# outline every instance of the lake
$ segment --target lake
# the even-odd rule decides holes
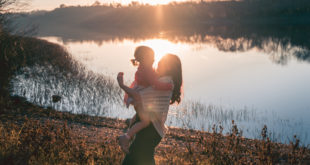
[[[137,68],[131,65],[130,61],[133,57],[135,46],[145,45],[154,49],[156,56],[154,68],[161,57],[167,53],[172,53],[178,55],[182,61],[183,77],[183,89],[184,93],[182,105],[172,106],[166,125],[200,130],[211,131],[214,124],[224,126],[224,133],[229,133],[232,119],[243,132],[244,137],[255,138],[260,138],[260,132],[264,125],[267,125],[270,138],[274,141],[286,143],[293,139],[293,135],[297,135],[304,145],[310,144],[310,122],[308,118],[310,114],[310,64],[308,48],[302,45],[266,37],[257,44],[255,40],[244,37],[230,38],[212,35],[192,35],[185,39],[166,37],[162,32],[156,36],[139,38],[129,38],[98,40],[84,40],[68,39],[61,36],[38,36],[38,38],[62,45],[84,69],[97,77],[104,77],[109,79],[111,88],[116,88],[116,74],[121,71],[125,73],[125,80],[128,85],[133,79]],[[46,67],[36,66],[29,68],[25,67],[22,72],[17,73],[12,80],[12,94],[26,97],[28,101],[46,107],[52,107],[58,110],[117,118],[130,118],[135,113],[132,108],[127,109],[120,101],[123,93],[116,94],[114,99],[109,99],[102,93],[104,86],[98,85],[98,79],[88,78],[81,80],[73,80],[64,75],[53,66],[46,65]],[[57,103],[52,103],[51,98],[54,94],[60,95],[63,99]]]

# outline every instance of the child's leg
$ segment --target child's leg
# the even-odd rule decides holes
[[[128,133],[123,135],[119,136],[119,143],[121,147],[124,152],[129,153],[129,147],[130,141],[136,133],[137,133],[141,130],[149,125],[150,121],[148,120],[142,120],[138,122],[133,125],[128,131]],[[142,118],[145,119],[145,117]]]
[[[150,121],[148,120],[140,120],[142,121],[138,122],[135,124],[128,130],[127,135],[131,138],[137,133],[144,128],[145,128],[149,125]]]
[[[134,117],[136,118],[136,115],[140,116],[139,117],[140,121],[131,126],[127,133],[127,135],[131,138],[137,133],[144,128],[148,126],[150,122],[150,118],[149,117],[146,113],[142,107],[142,106],[141,102],[135,102],[139,104],[136,104],[135,107],[136,114]]]
[[[130,122],[128,126],[128,128],[131,128],[136,120],[136,114],[135,114],[130,121]]]

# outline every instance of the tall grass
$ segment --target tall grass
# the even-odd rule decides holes
[[[1,86],[1,90],[7,94],[9,87],[9,81],[12,76],[22,68],[27,66],[30,67],[34,65],[39,65],[43,66],[46,64],[57,66],[64,71],[69,71],[74,74],[77,74],[77,70],[75,69],[76,63],[74,60],[70,60],[71,58],[69,54],[64,50],[64,48],[58,45],[50,43],[45,41],[32,38],[15,36],[6,33],[2,33],[0,40],[0,48],[1,56],[0,54],[1,62],[1,74],[0,78]],[[37,62],[40,61],[40,63]]]
[[[24,68],[11,80],[11,87],[12,89],[11,94],[25,97],[30,101],[44,107],[52,107],[61,111],[83,114],[94,115],[105,115],[111,104],[121,104],[121,91],[116,85],[114,80],[109,77],[102,75],[97,75],[91,72],[87,72],[80,71],[78,75],[74,75],[69,72],[64,73],[56,67],[49,65],[43,66],[26,67]],[[55,104],[52,100],[53,95],[57,95],[61,97],[61,101]]]
[[[12,78],[11,83],[12,90],[10,94],[24,97],[29,101],[38,105],[46,108],[50,107],[65,112],[69,112],[77,114],[85,114],[95,116],[103,116],[115,118],[129,118],[133,116],[134,110],[124,108],[122,101],[123,94],[113,80],[109,77],[86,72],[77,75],[73,75],[69,72],[63,73],[55,67],[48,65],[44,67],[35,65],[31,68],[27,67],[24,68]],[[172,106],[169,112],[167,121],[166,123],[171,126],[206,131],[212,131],[212,125],[220,123],[225,128],[223,133],[228,133],[231,126],[231,121],[234,120],[241,128],[245,137],[252,138],[257,138],[261,129],[265,124],[270,127],[269,135],[272,141],[287,143],[291,140],[291,135],[296,134],[307,145],[309,141],[308,132],[301,121],[283,119],[273,112],[263,111],[258,111],[253,108],[246,107],[239,109],[229,107],[225,107],[221,105],[209,105],[205,103],[192,100],[185,100],[180,106]],[[62,97],[60,102],[53,103],[52,99],[52,95],[58,95]]]
[[[230,133],[232,125],[231,121],[234,120],[236,124],[238,124],[240,131],[242,131],[244,136],[248,138],[257,139],[260,137],[260,131],[266,124],[269,128],[268,135],[271,141],[276,142],[280,142],[288,144],[292,140],[292,135],[296,135],[304,142],[301,144],[305,146],[309,144],[309,140],[307,128],[301,120],[296,120],[284,118],[280,116],[276,113],[272,111],[259,111],[254,108],[246,107],[239,109],[217,105],[208,104],[201,102],[190,100],[186,100],[178,106],[172,106],[169,112],[168,118],[166,123],[170,126],[179,127],[190,129],[206,131],[211,132],[214,125],[220,125],[224,128],[223,131],[224,134]]]
[[[31,84],[30,90],[26,91],[17,91],[19,95],[28,96],[34,98],[31,101],[38,103],[48,103],[48,106],[54,106],[50,103],[52,102],[51,97],[58,94],[65,96],[63,102],[67,98],[71,97],[82,98],[87,95],[93,97],[95,101],[93,104],[100,105],[105,102],[120,100],[120,89],[115,87],[116,85],[111,79],[102,75],[96,75],[95,73],[88,71],[74,59],[71,56],[64,48],[58,45],[50,43],[46,41],[32,38],[13,36],[4,32],[0,39],[1,64],[0,69],[0,80],[1,86],[0,88],[2,95],[6,97],[12,93],[12,85],[10,82],[15,78],[27,83],[27,79],[36,78],[35,84]],[[20,83],[15,85],[19,87],[27,84]],[[44,98],[36,96],[40,93],[43,93]],[[84,110],[78,113],[86,113],[86,110]],[[99,110],[103,110],[102,106]],[[66,111],[73,111],[70,109]],[[99,112],[93,112],[97,114]]]

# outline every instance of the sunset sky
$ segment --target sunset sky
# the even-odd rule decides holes
[[[29,3],[29,5],[26,10],[30,11],[33,10],[51,10],[60,6],[61,4],[77,6],[75,5],[92,5],[97,0],[57,0],[49,1],[35,0],[31,0]],[[137,2],[143,3],[147,4],[146,3],[153,5],[160,4],[167,4],[174,1],[176,2],[180,2],[185,1],[187,0],[134,0]],[[124,5],[130,4],[132,1],[133,0],[99,0],[97,1],[103,4],[118,3],[120,3]]]

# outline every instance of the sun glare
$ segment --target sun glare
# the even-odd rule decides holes
[[[177,43],[173,43],[167,40],[159,39],[153,39],[151,40],[147,40],[140,43],[139,44],[138,46],[141,45],[149,46],[150,47],[154,50],[155,54],[155,58],[154,67],[157,67],[157,65],[159,61],[162,57],[168,53],[172,53],[173,54],[179,55],[180,51],[184,49],[184,45]],[[183,49],[181,48],[182,46],[183,48]]]
[[[187,0],[135,0],[135,2],[137,2],[141,4],[157,5],[161,5],[168,4],[172,2],[180,2],[189,1]],[[122,1],[123,4],[129,4],[133,1],[131,0],[125,0],[127,1]]]
[[[115,3],[119,3],[125,6],[134,3],[132,2],[137,2],[140,4],[159,5],[163,5],[168,4],[172,2],[184,2],[189,0],[76,0],[72,1],[64,0],[44,1],[40,0],[31,0],[31,1],[24,10],[26,11],[39,10],[52,10],[58,7],[63,4],[67,6],[79,6],[77,5],[86,6],[84,5],[89,6],[95,3],[95,2],[99,2],[101,4],[107,5]]]

